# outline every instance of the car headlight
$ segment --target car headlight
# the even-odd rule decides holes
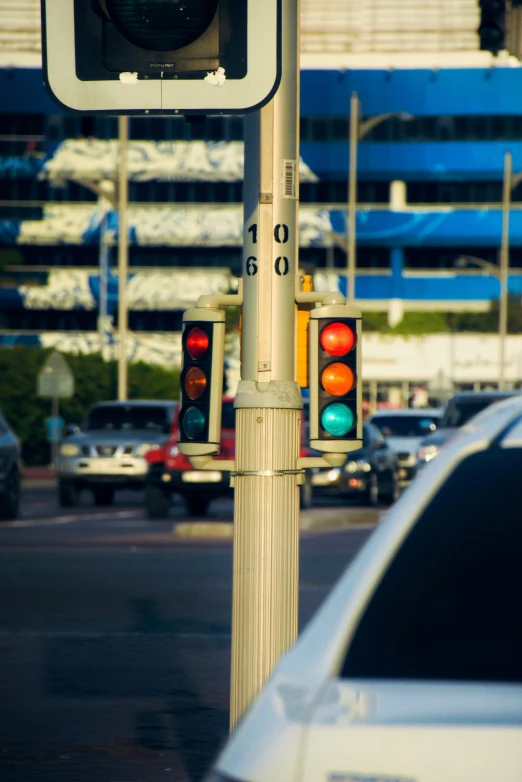
[[[136,448],[135,453],[136,456],[141,457],[145,456],[149,451],[160,447],[156,444],[151,444],[143,443]]]
[[[439,449],[438,446],[431,444],[433,445],[428,445],[419,449],[418,456],[419,461],[423,461],[428,462],[434,458],[438,453]]]
[[[178,456],[179,454],[179,450],[177,446],[171,446],[169,450],[169,456],[172,458],[174,458]]]
[[[78,446],[72,443],[65,443],[60,446],[60,454],[66,457],[73,457],[78,455],[80,451]]]
[[[345,470],[350,473],[365,472],[371,472],[371,466],[368,461],[364,460],[351,460],[346,463]]]
[[[331,482],[335,482],[339,477],[341,472],[339,468],[332,468],[332,469],[328,471],[327,476],[329,481]]]

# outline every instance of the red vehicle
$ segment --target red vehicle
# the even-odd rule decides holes
[[[211,501],[220,497],[233,496],[233,491],[230,487],[230,471],[220,471],[217,466],[215,470],[194,470],[188,458],[180,453],[177,446],[179,433],[178,426],[178,411],[176,411],[170,437],[163,447],[149,451],[146,456],[149,465],[145,494],[147,511],[150,518],[162,518],[168,515],[172,494],[180,495],[184,499],[190,516],[205,515]],[[217,460],[233,460],[235,451],[235,411],[232,398],[224,398],[222,412],[222,435],[220,453],[213,458]]]
[[[178,451],[178,410],[176,410],[170,437],[164,446],[149,451],[145,457],[149,465],[146,483],[145,499],[148,516],[152,518],[165,518],[169,512],[172,494],[180,495],[185,501],[190,516],[200,516],[205,515],[212,500],[222,497],[233,497],[233,490],[230,486],[230,471],[220,471],[218,463],[215,470],[194,470],[188,458]],[[232,398],[224,398],[222,410],[222,435],[220,453],[213,458],[217,460],[233,460],[235,455],[235,411]],[[305,473],[305,482],[300,488],[300,508],[309,508],[312,501],[312,489],[310,472]],[[307,404],[303,416],[302,441],[306,441],[307,421]],[[303,445],[300,455],[309,455],[308,449]]]

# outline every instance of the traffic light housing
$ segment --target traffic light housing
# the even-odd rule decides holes
[[[178,445],[180,452],[188,456],[195,456],[219,453],[221,434],[221,426],[224,366],[225,312],[221,310],[202,308],[195,308],[185,312],[183,320],[182,345],[182,368],[180,380],[180,389],[179,436]]]
[[[327,305],[314,308],[310,314],[309,337],[310,433],[310,447],[321,452],[334,453],[345,453],[362,447],[362,404],[361,349],[362,319],[360,311],[352,305]]]
[[[480,5],[481,19],[478,31],[480,40],[480,49],[490,51],[496,55],[498,52],[507,48],[507,4],[506,0],[480,0]]]
[[[134,0],[42,0],[42,40],[44,81],[54,100],[66,110],[91,113],[136,114],[242,113],[258,108],[269,100],[278,88],[281,72],[281,0]]]

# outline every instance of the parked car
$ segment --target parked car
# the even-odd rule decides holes
[[[168,515],[174,493],[182,497],[191,516],[205,516],[211,502],[222,497],[232,497],[233,491],[230,485],[230,471],[220,469],[217,462],[214,470],[195,470],[187,457],[179,452],[178,444],[179,434],[177,410],[173,420],[171,435],[162,448],[149,451],[146,457],[149,466],[146,483],[145,502],[149,518],[164,518]],[[236,419],[233,398],[224,398],[222,406],[222,432],[220,453],[214,458],[218,461],[233,460],[235,456],[235,423]],[[311,470],[306,470],[304,482],[300,487],[300,508],[310,507],[312,500]],[[309,451],[304,444],[307,437],[308,415],[308,402],[305,398],[302,420],[302,439],[301,456],[309,455]]]
[[[398,497],[399,489],[398,481],[399,467],[396,453],[391,449],[378,428],[366,421],[363,425],[363,444],[362,448],[349,454],[344,465],[338,468],[321,468],[315,471],[312,476],[313,493],[317,496],[347,496],[356,497],[365,505],[374,506],[381,500],[391,504]]]
[[[492,404],[509,398],[520,393],[515,391],[483,391],[481,392],[460,392],[454,395],[447,403],[443,411],[437,430],[422,439],[418,447],[417,470],[421,469],[438,454],[440,448],[454,436],[462,426],[477,414]]]
[[[520,520],[522,460],[522,398],[518,403],[504,402],[459,433],[409,487],[363,547],[297,641],[275,669],[266,686],[241,719],[221,753],[207,782],[274,782],[332,780],[347,782],[461,782],[520,781],[522,769],[522,527]]]
[[[115,489],[144,488],[148,466],[145,457],[147,452],[162,445],[170,433],[176,406],[176,402],[160,401],[132,401],[123,402],[113,401],[96,404],[91,409],[80,431],[65,438],[60,446],[58,469],[58,493],[60,505],[70,507],[78,503],[81,490],[91,489],[96,505],[109,505],[113,502]]]
[[[19,515],[21,469],[20,464],[20,442],[10,427],[4,416],[0,412],[0,519],[5,520],[14,519]]]
[[[389,446],[396,452],[399,466],[399,486],[403,488],[409,484],[414,476],[417,463],[419,445],[423,438],[435,431],[442,415],[442,409],[419,409],[378,410],[368,421],[377,427],[386,439]]]

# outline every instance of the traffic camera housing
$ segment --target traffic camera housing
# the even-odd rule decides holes
[[[207,308],[194,308],[185,312],[183,320],[182,345],[182,368],[180,382],[179,438],[178,445],[180,453],[189,456],[217,454],[220,446],[224,365],[225,311]]]
[[[278,88],[281,72],[281,0],[169,0],[42,0],[42,36],[44,81],[54,100],[68,111],[120,114],[219,113],[240,113],[258,108],[270,99]]]
[[[362,316],[357,307],[349,305],[327,305],[314,308],[310,313],[309,338],[310,430],[310,447],[318,451],[328,453],[346,453],[362,447],[362,401],[361,354]]]

